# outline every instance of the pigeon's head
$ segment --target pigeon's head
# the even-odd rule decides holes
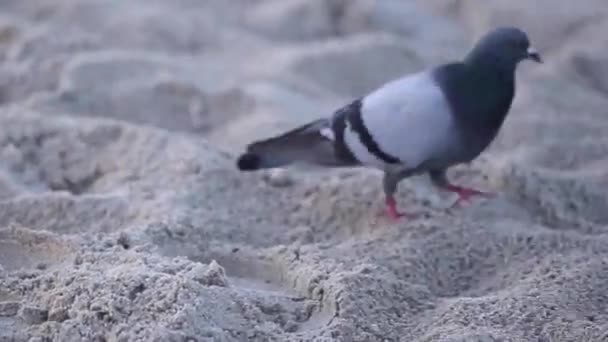
[[[497,63],[505,67],[513,68],[520,62],[524,60],[531,60],[538,63],[542,63],[541,57],[537,50],[531,45],[527,34],[518,28],[510,27],[503,27],[494,30],[488,33],[479,40],[467,58],[470,61],[488,63]]]

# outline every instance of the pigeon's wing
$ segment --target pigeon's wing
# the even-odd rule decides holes
[[[343,145],[335,142],[336,136],[332,128],[332,120],[328,118],[323,118],[308,123],[279,135],[250,143],[247,147],[247,151],[238,158],[237,165],[240,170],[254,170],[281,167],[293,164],[304,164],[328,167],[337,167],[352,166],[358,164],[346,150],[340,149]]]
[[[348,120],[344,138],[346,144],[356,159],[364,164],[386,169],[394,165],[414,169],[426,165],[434,167],[444,163],[449,163],[458,142],[458,133],[446,98],[434,78],[432,70],[426,70],[415,74],[412,74],[385,84],[362,99],[360,117],[353,117]]]
[[[423,71],[388,83],[360,99],[356,100],[336,111],[331,118],[319,119],[277,136],[254,142],[248,145],[246,153],[240,156],[237,165],[242,170],[252,170],[279,167],[300,162],[332,167],[363,165],[389,170],[393,167],[411,169],[419,168],[423,164],[434,167],[442,167],[444,163],[449,163],[450,154],[458,142],[454,121],[446,99],[430,71]]]

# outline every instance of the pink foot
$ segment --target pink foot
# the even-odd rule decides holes
[[[404,213],[402,213],[397,210],[397,205],[396,201],[393,197],[387,196],[386,198],[387,214],[392,220],[399,220],[400,217],[412,217],[415,215]]]
[[[495,194],[490,192],[483,192],[475,189],[463,187],[451,184],[444,187],[445,190],[457,193],[459,197],[457,201],[451,206],[454,207],[464,202],[470,202],[472,197],[478,196],[483,197],[490,198],[495,196]]]

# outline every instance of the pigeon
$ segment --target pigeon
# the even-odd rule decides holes
[[[279,135],[250,143],[236,161],[236,166],[242,172],[282,167],[296,163],[306,163],[327,168],[368,167],[383,171],[382,184],[388,216],[394,219],[416,215],[398,211],[394,195],[402,179],[426,173],[437,188],[458,194],[457,204],[474,196],[493,196],[494,194],[452,184],[445,175],[449,167],[472,162],[490,145],[497,135],[511,107],[515,94],[515,71],[519,62],[526,60],[543,63],[540,53],[531,45],[527,34],[517,27],[498,27],[483,35],[463,59],[426,68],[387,82],[366,95],[356,98],[328,116],[313,121]]]

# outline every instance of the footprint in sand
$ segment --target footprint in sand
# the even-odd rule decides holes
[[[45,232],[40,232],[20,227],[0,228],[0,264],[5,271],[8,272],[19,270],[31,270],[36,269],[43,270],[52,268],[62,263],[71,257],[73,252],[71,244],[56,234]]]

